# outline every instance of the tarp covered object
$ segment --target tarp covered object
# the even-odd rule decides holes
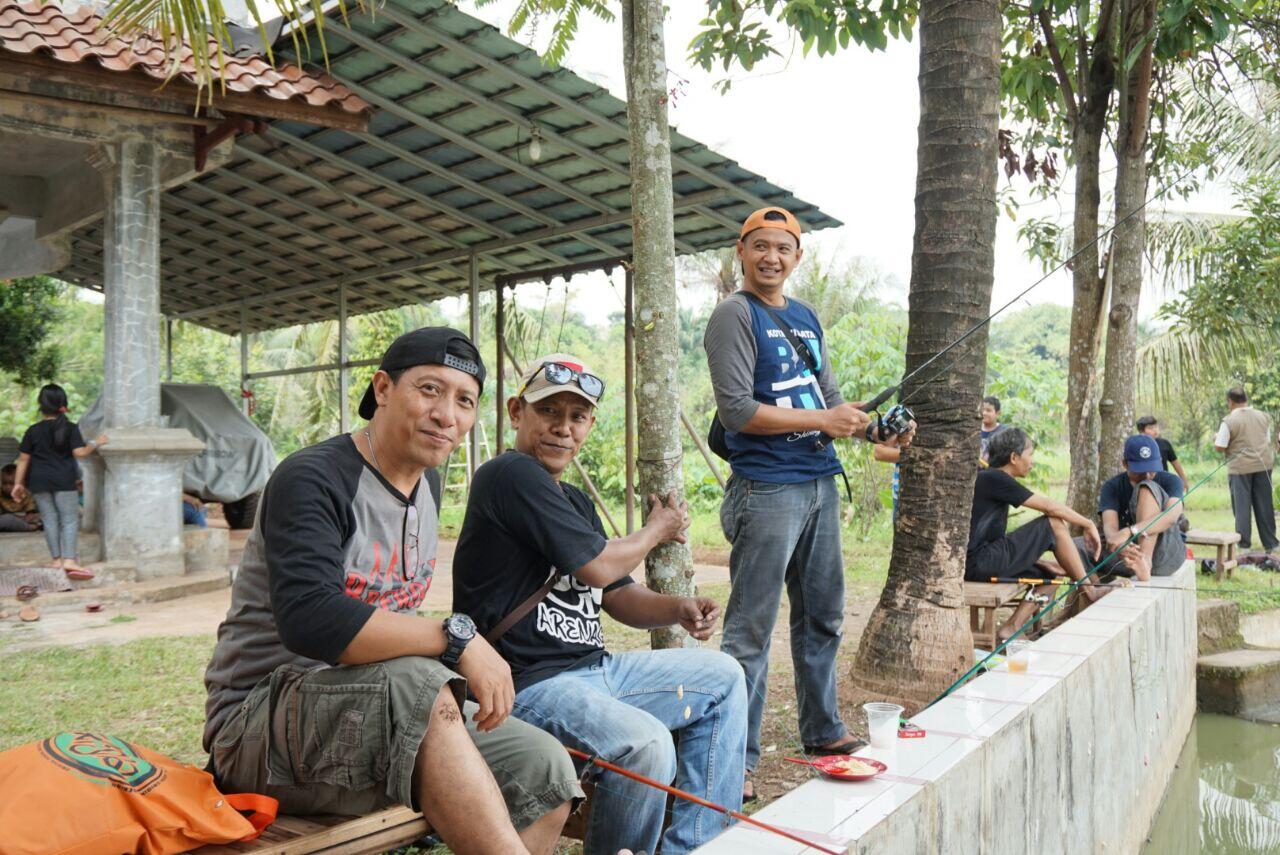
[[[170,427],[185,428],[206,444],[205,450],[191,458],[183,472],[183,490],[207,501],[234,502],[262,489],[275,465],[275,456],[269,438],[244,415],[234,401],[220,387],[204,384],[162,383],[161,388],[161,413],[168,418]],[[93,436],[102,432],[101,397],[88,408],[79,421],[84,436]]]

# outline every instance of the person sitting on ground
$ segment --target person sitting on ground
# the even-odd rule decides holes
[[[32,497],[28,494],[19,500],[12,497],[12,493],[15,482],[17,468],[16,464],[10,463],[0,469],[0,532],[30,532],[39,529],[39,516]]]
[[[1124,471],[1107,480],[1100,489],[1099,510],[1108,551],[1121,550],[1135,533],[1140,533],[1134,544],[1138,549],[1125,550],[1099,572],[1134,575],[1139,581],[1146,581],[1153,575],[1170,575],[1182,565],[1186,558],[1186,544],[1179,523],[1180,514],[1176,508],[1184,494],[1181,479],[1163,469],[1160,449],[1154,438],[1146,433],[1127,438],[1124,448]],[[1127,568],[1128,573],[1118,570],[1121,559]],[[1166,508],[1170,512],[1156,519]]]
[[[183,524],[192,526],[207,527],[207,518],[204,504],[198,497],[184,492],[182,498]]]
[[[78,563],[78,538],[80,506],[78,489],[79,471],[77,459],[86,457],[109,441],[105,434],[85,442],[77,424],[67,419],[68,398],[64,389],[53,383],[41,388],[37,399],[42,419],[27,429],[21,442],[14,482],[10,495],[16,501],[32,495],[40,512],[46,541],[52,556],[52,567],[64,570],[69,578],[80,580],[92,579],[94,574]]]
[[[733,809],[740,808],[746,745],[747,696],[743,670],[729,655],[704,648],[606,653],[600,618],[601,609],[620,622],[643,630],[679,625],[700,641],[710,637],[720,611],[709,598],[662,595],[632,581],[631,574],[659,543],[686,542],[687,506],[672,499],[652,500],[645,526],[630,536],[609,540],[589,496],[562,478],[591,430],[604,384],[578,357],[555,353],[533,362],[507,406],[515,436],[514,449],[482,465],[475,473],[453,564],[455,610],[469,612],[511,666],[516,688],[514,716],[545,729],[567,745],[583,751]],[[671,825],[662,833],[668,798],[663,792],[607,772],[596,788],[584,845],[586,855],[615,852],[622,847],[652,853],[672,855],[699,847],[724,828],[719,814],[678,798],[670,807]]]
[[[1006,426],[1000,423],[1001,404],[998,398],[994,396],[988,396],[983,399],[981,407],[980,452],[980,459],[983,464],[988,464],[989,452],[989,444],[992,437],[1004,430]]]
[[[1156,442],[1160,450],[1163,466],[1163,471],[1168,472],[1172,466],[1181,482],[1183,494],[1189,488],[1189,482],[1186,473],[1171,442],[1166,439],[1162,438],[1160,425],[1154,416],[1148,415],[1138,419],[1136,425],[1138,433],[1152,437]]]
[[[966,581],[1016,580],[1029,578],[1049,580],[1064,574],[1074,580],[1084,579],[1089,569],[1089,558],[1096,560],[1102,546],[1095,524],[1066,505],[1034,492],[1019,483],[1032,469],[1034,445],[1021,428],[1006,426],[990,439],[988,468],[979,471],[976,478],[965,572]],[[1006,532],[1009,508],[1026,507],[1044,514],[1010,532]],[[1007,637],[1033,613],[1035,603],[1027,602],[1019,608],[1001,630],[1002,637]],[[1087,579],[1080,587],[1091,603],[1105,593]],[[1071,537],[1071,525],[1083,528],[1087,552],[1083,554]],[[1057,564],[1041,560],[1041,556],[1052,550]]]
[[[417,808],[454,853],[552,853],[573,800],[583,797],[571,760],[560,743],[537,728],[509,717],[514,696],[510,669],[462,613],[439,621],[417,615],[434,575],[438,535],[439,479],[427,471],[444,463],[474,423],[485,374],[479,353],[466,335],[447,327],[426,327],[401,335],[387,349],[358,409],[367,427],[302,449],[280,463],[265,488],[205,679],[208,694],[203,742],[216,778],[225,791],[262,793],[279,799],[282,814],[366,814],[396,804]],[[469,689],[480,703],[465,701]]]

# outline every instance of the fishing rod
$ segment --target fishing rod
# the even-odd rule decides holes
[[[869,414],[874,412],[926,368],[960,345],[1002,313],[1111,234],[1151,204],[1159,199],[1194,171],[1196,167],[1191,167],[1097,235],[1074,253],[980,321],[973,325],[953,341],[906,375],[897,383],[885,389],[858,408]],[[868,426],[868,440],[874,441],[872,431],[876,431],[875,436],[882,440],[902,432],[915,416],[905,404],[925,387],[931,384],[950,369],[957,360],[953,359],[906,395],[875,424]]]
[[[718,812],[740,821],[830,855],[843,855],[840,851],[828,848],[796,834],[753,818],[740,812],[707,800],[688,792],[631,771],[593,755],[566,746],[566,751],[572,756],[585,762],[588,766],[594,765],[632,780],[660,790],[668,794]]]
[[[1236,454],[1225,459],[1182,497],[1178,497],[1175,502],[1155,516],[1139,530],[1133,530],[1126,540],[1110,554],[1101,560],[1081,578],[1063,586],[1063,593],[1055,595],[1047,605],[1017,628],[1007,639],[998,643],[990,653],[977,663],[922,709],[928,709],[944,699],[987,665],[994,658],[1005,650],[1011,642],[1015,640],[1044,617],[1069,595],[1079,592],[1080,588],[1104,567],[1108,566],[1124,549],[1142,536],[1166,515],[1185,505],[1185,499],[1198,490],[1224,466],[1247,452],[1258,453],[1255,449],[1243,449]],[[1159,586],[1150,590],[1167,590]],[[1089,585],[1097,587],[1097,582]]]

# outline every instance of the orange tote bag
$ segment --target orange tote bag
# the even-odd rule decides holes
[[[85,732],[67,732],[0,753],[0,855],[119,855],[123,853],[162,855],[185,852],[206,844],[251,840],[276,817],[275,799],[257,795],[224,795],[217,790],[211,775],[197,767],[183,765],[161,754],[107,735]]]

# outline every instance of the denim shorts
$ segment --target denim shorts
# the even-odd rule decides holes
[[[433,658],[405,657],[367,665],[308,668],[284,665],[258,684],[222,726],[214,739],[211,758],[219,786],[226,792],[257,792],[279,799],[281,813],[362,815],[397,804],[417,808],[412,783],[417,757],[437,695],[447,687],[462,710],[470,736],[495,777],[516,828],[523,828],[563,802],[583,797],[570,756],[552,736],[513,717],[488,734],[477,731],[472,720],[478,706],[465,700],[465,680]]]

